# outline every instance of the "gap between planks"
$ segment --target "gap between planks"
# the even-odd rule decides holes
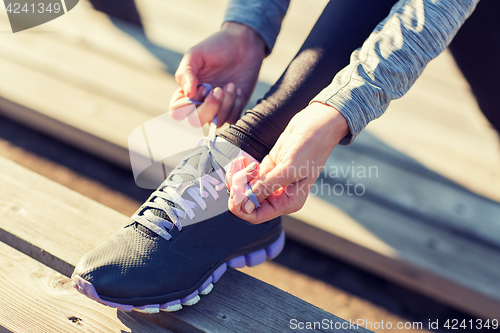
[[[3,185],[0,194],[0,212],[4,218],[0,222],[0,241],[9,241],[10,246],[23,248],[24,253],[45,252],[47,257],[36,257],[57,270],[67,270],[68,265],[73,266],[78,262],[81,256],[101,243],[128,222],[128,218],[70,190],[29,171],[14,163],[0,157],[0,181]],[[229,269],[209,295],[203,296],[198,304],[173,313],[162,313],[154,315],[144,315],[144,317],[161,326],[174,331],[208,331],[229,332],[252,331],[281,332],[289,328],[289,320],[294,317],[300,321],[322,320],[327,319],[336,322],[343,320],[285,292],[235,270]],[[10,240],[2,238],[12,234]],[[46,260],[53,256],[58,260]],[[58,266],[65,262],[63,267]]]
[[[4,329],[14,332],[103,332],[172,332],[157,325],[135,313],[126,313],[118,312],[114,309],[101,306],[95,302],[85,298],[72,288],[70,279],[47,267],[39,262],[0,242],[0,330]]]

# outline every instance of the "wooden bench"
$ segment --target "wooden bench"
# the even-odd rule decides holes
[[[85,330],[92,331],[105,331],[200,332],[284,332],[290,328],[290,320],[295,319],[299,322],[321,322],[325,320],[332,325],[344,325],[346,332],[368,331],[363,329],[349,330],[349,323],[274,287],[233,269],[229,269],[210,294],[206,296],[197,304],[177,312],[146,315],[133,312],[123,313],[90,300],[79,294],[72,288],[69,278],[75,265],[82,256],[113,234],[128,221],[128,217],[122,215],[89,199],[5,159],[0,157],[0,212],[3,216],[0,220],[0,276],[0,328],[16,331],[35,331],[68,332]]]
[[[430,64],[416,84],[404,98],[394,102],[384,116],[370,125],[349,148],[335,148],[326,166],[345,170],[351,166],[376,167],[377,177],[361,179],[357,177],[321,178],[331,188],[348,180],[363,185],[366,191],[362,196],[312,195],[303,209],[285,219],[285,228],[289,236],[465,311],[481,317],[495,317],[500,305],[500,288],[496,282],[500,279],[500,204],[500,152],[497,135],[487,124],[449,53],[445,52]],[[93,11],[85,1],[65,16],[37,29],[57,32],[50,34],[21,34],[0,39],[0,69],[5,79],[0,81],[0,111],[13,118],[125,167],[130,167],[127,139],[132,130],[148,120],[165,112],[172,92],[176,87],[172,74],[184,51],[219,28],[226,2],[221,0],[216,4],[190,1],[161,3],[151,0],[141,0],[136,2],[145,22],[146,36],[135,27],[116,21],[112,22],[104,14]],[[318,0],[315,5],[293,1],[274,52],[265,62],[257,95],[276,79],[297,50],[326,2]],[[5,17],[0,17],[0,24],[6,25]]]

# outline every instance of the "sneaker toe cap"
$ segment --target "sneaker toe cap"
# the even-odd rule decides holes
[[[142,235],[130,227],[123,229],[105,242],[84,256],[76,266],[73,275],[77,275],[91,283],[100,296],[115,298],[122,298],[145,297],[164,293],[168,293],[170,272],[174,269],[170,260],[165,260],[168,247],[162,244],[162,238],[156,239]]]

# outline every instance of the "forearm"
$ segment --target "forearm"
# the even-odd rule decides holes
[[[273,48],[281,27],[281,23],[286,13],[289,4],[289,0],[257,0],[253,1],[241,0],[231,0],[225,15],[224,22],[237,22],[245,25],[251,28],[261,36],[266,45],[266,54],[269,54]]]
[[[422,72],[427,63],[439,55],[449,44],[461,26],[473,11],[479,0],[401,0],[394,6],[389,16],[379,24],[360,49],[352,53],[350,64],[337,74],[330,85],[314,98],[312,102],[321,102],[335,108],[346,118],[351,132],[341,140],[340,144],[349,144],[370,121],[379,117],[385,112],[391,100],[399,98],[407,92]]]
[[[237,44],[239,49],[243,52],[247,52],[262,53],[262,61],[265,57],[267,47],[265,42],[262,37],[251,28],[243,24],[236,22],[225,22],[223,25],[221,30],[223,30],[235,37],[234,40]]]

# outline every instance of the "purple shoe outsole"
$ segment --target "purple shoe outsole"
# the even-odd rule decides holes
[[[236,257],[219,266],[205,282],[194,292],[186,297],[162,304],[154,304],[137,307],[131,305],[127,305],[106,301],[100,298],[92,284],[77,275],[72,276],[72,283],[74,288],[84,295],[102,304],[128,312],[132,310],[145,313],[158,313],[160,310],[170,312],[182,309],[182,305],[195,305],[200,299],[199,295],[206,295],[213,289],[213,283],[217,282],[225,272],[228,266],[234,268],[241,268],[245,266],[251,267],[262,263],[268,258],[273,259],[282,251],[285,241],[284,231],[279,238],[275,242],[265,249],[258,250],[249,254]]]

